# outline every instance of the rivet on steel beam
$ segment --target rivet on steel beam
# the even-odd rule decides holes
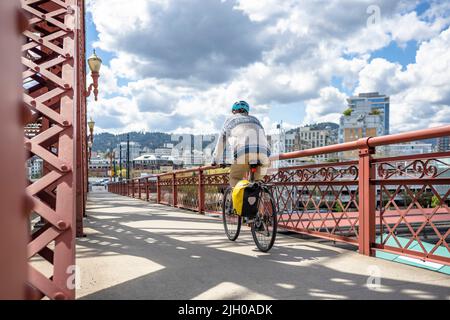
[[[66,300],[67,297],[66,296],[63,292],[58,292],[54,294],[53,299],[56,300]]]
[[[70,89],[71,87],[69,84],[65,83],[64,86],[65,89]]]
[[[43,43],[43,39],[41,38],[39,38],[38,41],[39,43]]]
[[[28,151],[31,151],[32,147],[32,143],[30,142],[25,142],[24,147],[25,145],[25,149]]]
[[[67,120],[64,120],[62,123],[63,126],[66,127],[67,127],[71,126],[71,122]]]
[[[72,58],[72,55],[69,53],[67,53],[63,56],[66,56],[64,57],[68,59]]]
[[[46,19],[46,15],[44,13],[43,15],[42,13],[41,18]]]
[[[37,66],[33,69],[37,72],[40,72],[40,68],[41,67]]]
[[[32,100],[30,104],[33,106],[36,106],[36,101],[34,100]]]
[[[61,165],[60,170],[63,172],[68,172],[70,170],[69,166],[64,164],[65,165]]]
[[[63,230],[62,231],[67,229],[69,225],[64,221],[61,220],[57,222],[57,226],[59,230]]]

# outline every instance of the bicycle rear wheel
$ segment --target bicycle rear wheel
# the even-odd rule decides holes
[[[224,193],[223,204],[222,203],[223,219],[224,229],[227,236],[229,240],[234,241],[238,238],[240,232],[241,226],[241,217],[234,213],[232,202],[232,188],[227,188]]]
[[[277,216],[275,208],[274,201],[271,194],[266,188],[261,191],[258,207],[258,214],[251,226],[251,230],[254,241],[259,250],[263,252],[268,252],[272,247],[275,241],[277,230]]]

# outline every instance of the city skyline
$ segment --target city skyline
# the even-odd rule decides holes
[[[90,113],[97,122],[97,132],[155,131],[177,133],[211,133],[221,126],[234,101],[244,99],[252,105],[251,113],[257,116],[270,133],[282,119],[287,128],[326,121],[338,122],[340,114],[346,107],[346,98],[362,92],[379,91],[391,97],[391,133],[437,126],[450,122],[450,77],[441,66],[449,63],[450,37],[450,3],[443,1],[379,1],[377,5],[380,15],[375,17],[371,1],[331,2],[318,11],[313,4],[299,4],[295,1],[277,2],[242,1],[238,0],[201,2],[197,4],[136,0],[131,11],[123,1],[89,0],[87,4],[87,22],[88,52],[95,48],[104,61],[100,83],[100,100],[91,103]],[[173,28],[174,16],[186,17]],[[115,26],[109,23],[111,16],[120,18]],[[209,19],[197,19],[198,15]],[[148,41],[133,41],[143,38]]]

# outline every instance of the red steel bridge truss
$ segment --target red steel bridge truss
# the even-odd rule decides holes
[[[14,163],[5,163],[9,167],[2,167],[16,182],[9,184],[2,180],[2,185],[8,185],[9,198],[1,199],[2,215],[9,209],[8,214],[23,218],[10,227],[17,233],[13,237],[6,239],[5,231],[11,223],[1,225],[3,242],[14,243],[14,247],[2,250],[1,260],[12,259],[11,263],[19,272],[14,282],[3,288],[0,294],[6,297],[37,299],[45,297],[52,299],[75,299],[75,237],[82,235],[82,220],[85,203],[87,169],[86,144],[85,49],[84,20],[84,0],[24,0],[20,1],[1,1],[2,38],[8,32],[7,42],[2,43],[2,60],[9,74],[1,73],[11,83],[8,92],[16,93],[14,104],[2,95],[0,104],[5,115],[11,114],[8,125],[2,137],[10,137],[3,150],[11,150],[16,157]],[[23,161],[41,161],[43,170],[42,178],[26,180]],[[2,267],[0,279],[11,277],[12,273]],[[28,181],[19,189],[9,187],[18,185],[17,180]],[[15,203],[25,203],[18,207],[10,208]]]

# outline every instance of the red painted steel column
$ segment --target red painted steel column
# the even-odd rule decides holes
[[[79,3],[79,12],[74,13],[79,16],[75,19],[79,19],[78,23],[75,27],[77,31],[75,37],[75,52],[78,52],[74,57],[76,60],[76,83],[73,89],[76,103],[75,107],[76,111],[76,124],[74,127],[74,135],[76,146],[76,150],[75,154],[76,158],[76,164],[74,167],[74,171],[76,195],[75,201],[76,207],[76,236],[81,237],[84,235],[83,230],[83,218],[85,215],[85,180],[87,177],[85,174],[86,154],[84,151],[84,146],[86,145],[85,122],[86,97],[83,90],[86,88],[86,74],[85,45],[84,22],[84,3]]]
[[[371,164],[372,156],[375,152],[375,149],[368,147],[367,143],[368,139],[361,139],[361,147],[359,150],[359,253],[366,255],[371,255],[371,247],[375,240],[375,211],[376,201],[375,187],[370,180],[375,178],[375,166]]]
[[[198,212],[200,213],[204,213],[204,209],[205,197],[203,179],[203,170],[199,169],[198,174]]]
[[[157,176],[157,183],[156,181],[157,185],[156,184],[157,192],[157,197],[156,201],[159,205],[161,201],[161,191],[160,180],[160,176]]]
[[[23,125],[21,117],[31,117],[30,111],[22,106],[22,85],[20,57],[20,33],[26,26],[26,21],[23,16],[19,16],[20,8],[20,1],[0,1],[0,49],[1,53],[0,66],[0,110],[2,121],[0,128],[0,150],[3,150],[0,160],[2,171],[0,186],[0,300],[9,299],[24,299],[27,275],[27,251],[28,225],[27,217],[32,204],[25,194],[25,155],[23,147]]]
[[[35,202],[34,212],[44,221],[45,225],[35,229],[28,245],[28,258],[40,257],[48,261],[53,267],[53,273],[49,275],[37,265],[29,265],[28,271],[29,279],[29,291],[35,297],[47,296],[51,299],[75,299],[75,238],[77,210],[76,204],[77,168],[77,131],[80,125],[77,113],[79,90],[83,90],[78,78],[79,60],[79,48],[76,42],[79,37],[78,15],[84,6],[84,0],[75,0],[57,1],[44,0],[40,1],[22,1],[22,8],[28,13],[30,26],[23,34],[27,40],[22,47],[23,80],[28,83],[24,90],[24,101],[26,106],[35,112],[27,124],[31,127],[38,127],[38,131],[26,135],[25,142],[28,158],[36,157],[42,159],[46,174],[28,186],[27,190]],[[33,58],[36,51],[39,56],[38,60]]]
[[[77,214],[76,221],[76,233],[77,237],[83,236],[83,218],[85,215],[87,196],[87,186],[88,174],[87,167],[88,161],[87,152],[86,119],[86,97],[84,93],[86,86],[86,70],[85,47],[85,32],[84,1],[79,1],[78,6],[77,19],[76,46],[77,55],[73,58],[77,60],[77,81],[76,89],[73,90],[76,97],[77,126],[75,127],[76,145],[76,210]]]
[[[177,194],[176,177],[176,173],[173,173],[172,176],[172,192],[173,202],[173,206],[176,207],[177,205]]]

